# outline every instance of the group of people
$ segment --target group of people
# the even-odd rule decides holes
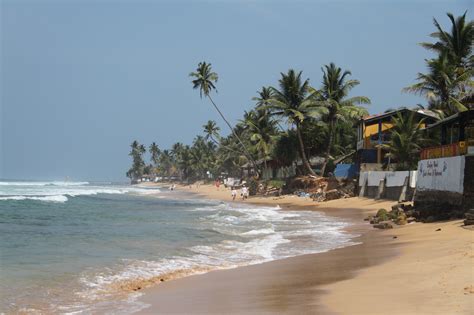
[[[243,200],[247,199],[249,195],[249,191],[247,186],[246,188],[245,184],[241,189],[241,195],[240,193],[242,200]],[[233,186],[231,189],[231,193],[232,199],[234,202],[236,198],[238,193],[236,187]]]

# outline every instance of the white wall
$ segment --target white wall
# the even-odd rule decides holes
[[[370,186],[379,186],[380,180],[386,179],[386,187],[399,187],[403,186],[406,177],[409,176],[409,181],[410,187],[414,188],[416,185],[416,171],[370,171],[366,172],[361,172],[359,179],[359,186],[363,185],[365,178],[368,180],[367,185]]]
[[[420,191],[426,191],[430,190],[463,193],[465,158],[464,156],[453,157],[423,160],[419,161],[418,165],[417,184],[416,189]]]

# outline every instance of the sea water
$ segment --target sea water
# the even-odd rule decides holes
[[[138,300],[143,288],[161,281],[223,268],[231,268],[311,253],[316,253],[353,244],[353,236],[343,230],[350,222],[312,211],[286,211],[276,207],[257,206],[246,203],[227,203],[194,197],[190,192],[103,183],[73,182],[34,182],[2,181],[0,188],[0,313],[54,313],[87,314],[99,312],[115,314],[128,314],[148,307]]]

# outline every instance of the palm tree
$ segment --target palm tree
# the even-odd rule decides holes
[[[172,175],[173,169],[173,156],[169,150],[163,150],[161,155],[160,153],[160,155],[159,161],[161,171],[162,169],[162,174],[168,177]]]
[[[252,100],[256,102],[255,107],[258,110],[265,108],[268,110],[269,101],[273,96],[273,91],[271,87],[262,87],[261,91],[257,91],[258,96],[257,97],[253,97]],[[280,124],[277,120],[276,123],[282,132],[285,130]]]
[[[136,140],[132,142],[131,146],[131,150],[129,154],[132,158],[133,159],[132,166],[127,173],[128,178],[129,177],[133,180],[138,178],[142,176],[144,171],[145,166],[145,162],[144,162],[142,157],[143,155],[146,151],[145,146],[141,144],[138,144],[140,143]]]
[[[207,140],[209,139],[217,145],[219,145],[219,142],[214,138],[218,138],[220,137],[219,134],[220,128],[217,126],[215,121],[211,120],[209,120],[203,127],[205,135],[205,139]]]
[[[149,151],[151,155],[151,160],[154,164],[156,168],[157,164],[158,166],[159,156],[161,152],[161,151],[158,146],[154,141],[149,147]]]
[[[423,132],[421,129],[424,123],[424,118],[418,121],[416,119],[415,113],[411,112],[407,117],[403,117],[401,113],[398,113],[396,118],[395,116],[393,120],[393,127],[391,130],[391,138],[389,143],[380,145],[381,148],[388,150],[386,156],[397,161],[397,170],[411,170],[416,169],[420,151],[421,151],[422,145],[429,141],[423,137]]]
[[[261,108],[267,106],[268,106],[269,102],[273,95],[273,92],[271,87],[262,87],[261,91],[257,91],[258,96],[257,97],[253,97],[252,100],[256,101],[256,108]]]
[[[433,23],[437,29],[437,31],[429,35],[437,40],[435,43],[421,43],[420,45],[427,49],[436,51],[440,55],[446,53],[448,57],[454,66],[466,68],[467,67],[473,67],[474,63],[472,52],[474,33],[474,21],[470,21],[466,22],[466,17],[467,11],[461,16],[455,18],[452,13],[446,13],[451,22],[452,27],[450,32],[444,31],[436,19],[433,19]]]
[[[468,109],[462,102],[462,99],[469,93],[469,89],[472,84],[471,78],[473,74],[473,69],[456,68],[449,60],[447,53],[443,52],[438,58],[427,60],[428,74],[418,73],[417,78],[418,82],[403,89],[406,92],[422,95],[428,100],[430,109],[442,110],[448,116]]]
[[[339,120],[344,121],[351,119],[357,119],[368,113],[366,109],[359,106],[361,104],[370,104],[370,98],[363,96],[358,96],[347,98],[351,90],[361,83],[357,80],[346,80],[346,78],[352,74],[349,70],[344,71],[333,63],[328,64],[323,67],[323,85],[321,91],[322,104],[327,107],[328,110],[327,121],[329,125],[329,131],[328,142],[325,156],[326,159],[321,171],[321,175],[324,176],[325,170],[333,147],[337,123]]]
[[[286,118],[289,124],[295,125],[298,138],[300,155],[306,172],[315,176],[315,174],[310,165],[305,152],[305,147],[301,133],[301,126],[304,120],[313,117],[313,118],[320,117],[324,109],[316,104],[315,97],[318,91],[309,92],[311,89],[307,78],[303,83],[301,79],[302,72],[296,73],[294,69],[289,69],[287,74],[281,73],[281,78],[279,81],[279,89],[272,87],[273,95],[268,102],[270,104],[266,107],[270,110],[270,114]]]
[[[238,136],[234,129],[225,117],[219,108],[213,100],[210,94],[213,90],[217,90],[215,84],[218,79],[217,73],[213,72],[212,68],[210,63],[200,62],[197,67],[196,72],[191,72],[189,76],[196,79],[192,80],[193,89],[199,89],[201,98],[203,95],[209,99],[216,110],[234,135],[237,140],[241,145],[247,158],[251,161],[258,173],[257,166],[255,162],[252,158],[246,147]]]
[[[176,162],[178,166],[183,179],[188,179],[190,175],[190,172],[192,168],[192,159],[190,147],[187,145],[182,147],[182,149]]]
[[[276,121],[271,119],[266,109],[263,108],[244,113],[244,118],[241,122],[245,127],[246,131],[245,131],[258,153],[259,157],[263,160],[264,168],[267,168],[267,159],[269,158],[277,136]]]

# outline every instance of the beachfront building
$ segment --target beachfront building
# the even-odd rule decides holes
[[[386,152],[379,145],[388,143],[390,140],[391,130],[393,127],[393,118],[400,114],[404,116],[414,113],[418,120],[425,119],[425,124],[432,124],[438,120],[436,114],[431,111],[422,109],[414,109],[403,108],[391,111],[381,114],[373,115],[362,118],[359,122],[357,127],[358,135],[356,158],[357,163],[360,167],[360,171],[369,171],[382,170],[382,165],[388,162],[385,156]],[[392,163],[396,163],[396,161],[391,161]]]
[[[474,156],[474,110],[470,110],[461,112],[427,126],[426,130],[428,138],[439,140],[439,145],[434,146],[423,149],[421,153],[421,159],[427,159],[456,156],[469,154]]]
[[[439,144],[422,150],[418,167],[415,201],[415,206],[428,215],[441,216],[465,209],[474,205],[474,110],[468,110],[454,115],[427,126],[426,131],[430,137],[439,140]]]

